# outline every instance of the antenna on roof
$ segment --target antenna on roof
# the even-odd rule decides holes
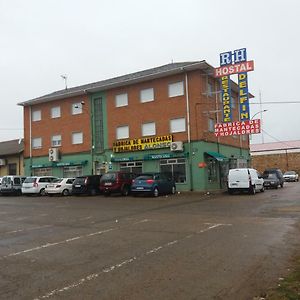
[[[61,77],[65,82],[65,89],[67,89],[67,75],[60,75]]]
[[[174,63],[173,59],[172,57],[171,61],[172,65]]]

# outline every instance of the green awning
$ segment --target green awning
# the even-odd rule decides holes
[[[223,155],[217,152],[209,151],[204,153],[206,153],[206,154],[214,158],[219,161],[222,161],[227,158]]]

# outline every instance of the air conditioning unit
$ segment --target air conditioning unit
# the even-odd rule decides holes
[[[49,151],[49,161],[54,162],[55,162],[59,161],[59,149],[57,148],[50,148]]]
[[[6,159],[0,159],[0,166],[5,166],[6,164]]]
[[[178,141],[176,142],[172,142],[170,146],[170,150],[175,152],[178,151],[183,151],[183,143],[182,141]]]

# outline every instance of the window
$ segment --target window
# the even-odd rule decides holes
[[[61,146],[61,135],[54,135],[53,137],[52,135],[51,142],[51,146],[53,147],[57,146]]]
[[[9,163],[8,166],[8,171],[9,173],[7,174],[13,175],[17,175],[17,164],[15,163]]]
[[[78,132],[76,133],[72,133],[72,144],[82,144],[83,142],[83,134],[82,132]]]
[[[123,162],[125,163],[120,163],[120,170],[126,172],[128,172],[136,174],[141,174],[142,172],[142,162]]]
[[[80,102],[76,103],[73,103],[72,106],[72,115],[81,114],[82,112],[82,110],[83,104]]]
[[[70,167],[64,167],[63,170],[63,177],[66,178],[72,178],[80,176],[84,175],[83,174],[83,167],[81,166],[72,166]]]
[[[169,97],[173,97],[180,96],[184,95],[184,86],[183,81],[181,81],[179,82],[174,83],[170,84],[169,83],[168,92]]]
[[[209,118],[208,121],[208,131],[210,132],[214,132],[215,120],[211,118]]]
[[[127,93],[122,94],[116,95],[115,99],[116,107],[120,107],[127,106],[128,104],[128,97]]]
[[[42,138],[38,137],[40,138],[33,138],[32,141],[32,148],[35,149],[42,148]]]
[[[185,132],[186,130],[185,118],[177,118],[179,119],[174,119],[170,120],[170,132],[173,133],[181,132]]]
[[[160,168],[161,172],[166,173],[172,174],[173,177],[176,183],[185,183],[186,181],[186,159],[182,158],[178,158],[176,159],[165,159],[160,161]]]
[[[248,139],[248,135],[242,135],[242,139],[243,141],[247,141]]]
[[[207,95],[210,97],[214,96],[213,95],[213,86],[212,82],[208,81],[207,86]]]
[[[142,103],[149,102],[154,100],[154,89],[152,88],[147,88],[149,89],[144,89],[140,91],[140,100]]]
[[[33,169],[33,175],[36,176],[51,176],[52,174],[52,168],[35,168],[37,169]]]
[[[36,122],[34,121],[40,121],[41,119],[41,110],[35,110],[37,111],[33,111],[32,114],[32,121]]]
[[[58,106],[56,107],[52,107],[51,110],[51,118],[59,118],[61,115],[60,107]]]
[[[142,136],[151,136],[156,134],[156,129],[155,122],[149,122],[151,123],[146,123],[142,124]]]
[[[122,127],[117,127],[116,132],[116,138],[118,139],[122,139],[129,138],[129,126],[120,126]]]
[[[236,98],[232,97],[231,100],[231,108],[235,109],[236,107],[236,102],[237,104]]]

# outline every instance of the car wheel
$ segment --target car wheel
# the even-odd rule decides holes
[[[122,191],[121,192],[123,196],[128,196],[129,194],[129,187],[127,186],[123,186]]]
[[[110,196],[110,192],[106,191],[104,191],[104,196],[107,196],[105,197]]]
[[[264,185],[261,190],[260,191],[260,192],[264,192],[265,190]]]
[[[41,196],[45,196],[46,194],[45,190],[46,189],[42,188],[39,193]]]
[[[158,197],[159,195],[159,191],[157,187],[155,187],[153,191],[153,195],[154,197]]]
[[[173,195],[176,193],[176,186],[173,186],[171,192]]]
[[[68,196],[69,195],[69,191],[66,189],[64,189],[62,193],[63,196]]]
[[[280,185],[282,189],[284,184],[282,182]]]

